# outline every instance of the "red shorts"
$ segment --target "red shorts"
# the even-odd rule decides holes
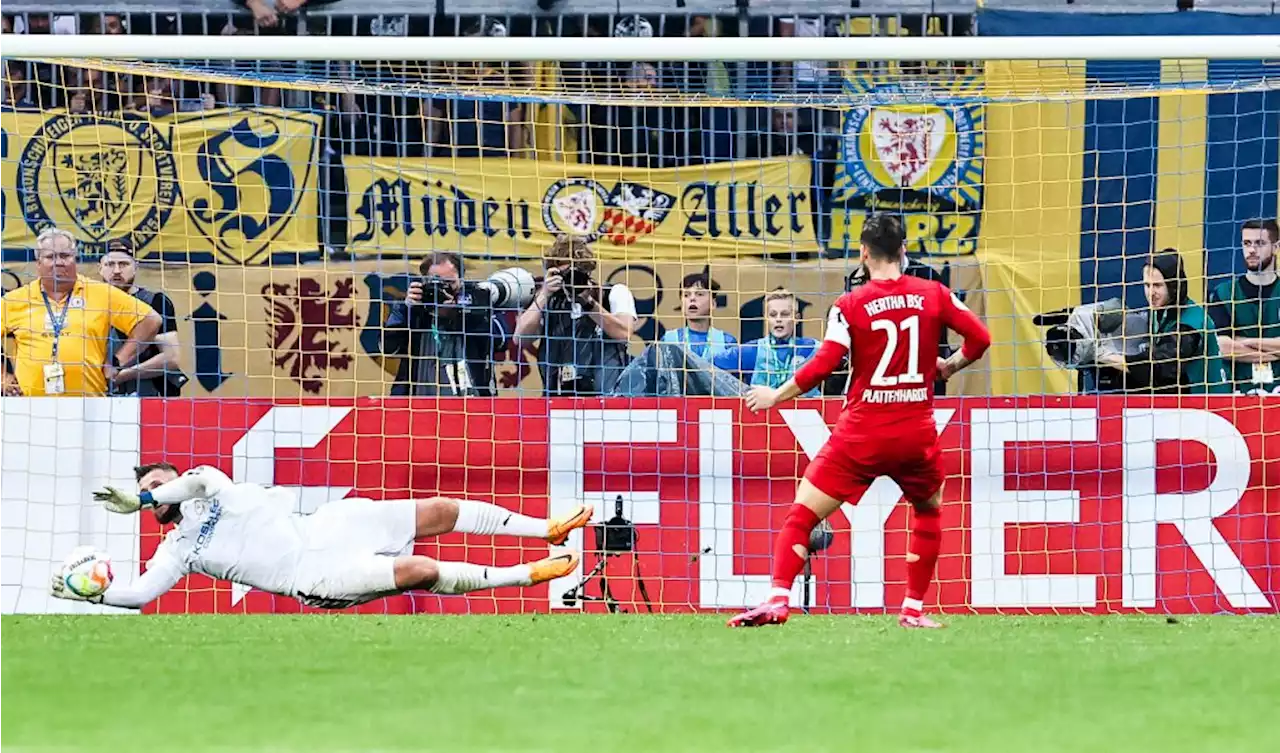
[[[928,435],[872,439],[839,440],[834,437],[825,444],[819,453],[807,466],[804,477],[821,491],[838,500],[856,503],[875,479],[886,475],[897,483],[908,501],[922,502],[932,497],[942,486],[944,480],[938,436]]]

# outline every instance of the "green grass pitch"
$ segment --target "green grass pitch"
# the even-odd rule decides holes
[[[1187,617],[1172,625],[1161,617],[952,617],[947,631],[901,631],[889,617],[796,617],[784,628],[729,631],[720,616],[307,616],[19,617],[3,618],[3,749],[8,751],[447,751],[461,753],[488,751],[973,751],[1204,752],[1280,750],[1280,617]]]

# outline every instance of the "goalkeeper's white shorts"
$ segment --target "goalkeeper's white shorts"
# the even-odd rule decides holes
[[[325,505],[303,520],[303,531],[307,546],[299,565],[295,588],[297,599],[310,606],[338,609],[368,602],[397,592],[394,574],[395,557],[412,554],[416,531],[416,503],[411,500],[384,502],[362,499],[342,499]]]

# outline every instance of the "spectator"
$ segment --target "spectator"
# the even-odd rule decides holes
[[[128,27],[123,17],[116,13],[90,14],[85,25],[87,34],[123,35],[127,33]]]
[[[38,104],[32,95],[33,83],[30,79],[27,67],[23,62],[15,60],[7,60],[4,67],[3,108],[7,110],[20,111],[35,111],[40,109]]]
[[[628,361],[627,345],[636,327],[637,316],[634,298],[627,286],[619,283],[606,290],[591,276],[596,270],[595,254],[589,243],[580,238],[561,235],[547,251],[545,258],[545,277],[532,303],[517,319],[515,335],[523,347],[531,349],[536,357],[547,396],[596,395],[611,392]]]
[[[215,84],[214,88],[216,93],[214,97],[216,105],[231,107],[245,105],[254,105],[268,107],[279,107],[282,102],[282,94],[280,88],[270,87],[252,87],[222,82]],[[229,21],[218,33],[222,36],[240,36],[251,37],[255,36],[253,30],[239,27]],[[233,66],[238,70],[261,70],[261,62],[236,61]]]
[[[515,155],[527,148],[530,138],[525,105],[490,99],[453,99],[449,104],[452,112],[449,120],[454,157],[502,157]],[[456,64],[452,67],[455,85],[482,90],[500,90],[512,88],[511,71],[504,63],[469,62]],[[505,36],[505,29],[499,34],[493,29],[480,29],[467,36]]]
[[[765,337],[755,340],[716,356],[712,361],[717,367],[738,373],[743,381],[753,385],[765,385],[776,388],[785,383],[816,350],[818,342],[812,338],[796,337],[797,302],[794,293],[780,287],[765,296],[765,311],[769,332]],[[806,396],[814,396],[819,393],[816,387]]]
[[[665,332],[660,341],[680,344],[698,356],[710,360],[728,351],[737,341],[732,335],[711,325],[711,320],[717,305],[716,298],[721,286],[710,277],[708,272],[689,274],[682,282],[682,309],[686,319],[686,326]]]
[[[280,4],[280,0],[242,0],[242,4],[252,13],[256,26],[268,28],[275,27],[279,22],[277,8]],[[296,5],[299,6],[305,4],[305,0]],[[284,8],[280,8],[282,12],[287,12]]]
[[[787,156],[799,153],[797,122],[798,110],[793,107],[788,108],[774,108],[771,112],[772,127],[768,136],[769,141],[768,152],[769,156]]]
[[[100,260],[99,273],[102,281],[150,306],[162,318],[159,331],[138,357],[138,364],[121,369],[116,376],[114,394],[124,395],[177,397],[187,379],[180,368],[180,346],[177,331],[175,308],[169,297],[162,292],[145,289],[136,284],[137,266],[131,241],[119,239],[109,243],[107,251]],[[111,334],[111,353],[115,359],[127,336],[113,327]]]
[[[1204,308],[1193,302],[1188,295],[1186,273],[1180,254],[1172,248],[1152,255],[1143,269],[1144,290],[1149,306],[1148,342],[1141,352],[1130,355],[1108,353],[1099,357],[1098,366],[1112,368],[1124,373],[1125,391],[1147,391],[1159,393],[1218,393],[1231,391],[1219,349],[1218,340]]]
[[[711,61],[702,63],[680,63],[681,84],[684,89],[706,94],[712,97],[725,97],[730,95],[732,87],[729,71],[729,65],[721,61]],[[722,36],[719,21],[712,16],[696,15],[690,21],[687,36],[691,38],[711,38]]]
[[[179,97],[179,82],[170,79],[159,77],[138,77],[139,89],[133,100],[132,107],[134,111],[156,117],[167,115],[177,112],[197,112],[216,108],[216,102],[213,94],[205,92],[200,98],[183,99]]]
[[[682,164],[703,164],[734,159],[734,119],[736,110],[725,107],[689,107],[671,111],[667,140],[668,148],[674,153],[683,155]],[[667,63],[664,67],[664,84],[682,91],[717,98],[730,96],[733,89],[730,65],[720,61]],[[716,18],[706,16],[693,16],[686,32],[690,45],[697,45],[697,38],[713,38],[724,32]]]
[[[5,295],[1,304],[3,337],[13,336],[15,347],[9,356],[14,373],[6,371],[3,378],[5,394],[91,396],[103,396],[118,377],[117,363],[132,366],[144,343],[150,343],[162,324],[160,316],[146,304],[109,285],[80,277],[77,273],[77,242],[68,231],[48,228],[38,236],[36,246],[38,279]],[[113,327],[129,335],[116,351],[114,364],[108,360],[108,335]]]
[[[1217,285],[1209,294],[1209,313],[1217,330],[1218,341],[1230,372],[1234,389],[1240,392],[1280,392],[1280,288],[1277,284],[1276,254],[1280,249],[1280,228],[1275,220],[1251,220],[1244,223],[1241,230],[1243,252],[1246,269],[1245,274]]]
[[[32,13],[26,14],[24,22],[20,17],[14,25],[13,33],[23,33],[35,35],[52,33],[52,19],[49,13]]]
[[[253,15],[256,25],[266,28],[276,27],[280,22],[280,14],[291,15],[301,10],[304,6],[311,7],[329,4],[337,0],[236,0],[240,4],[247,8]]]
[[[404,301],[394,304],[382,329],[382,353],[402,356],[392,395],[492,396],[496,393],[493,365],[496,356],[508,347],[507,331],[492,305],[489,292],[477,286],[464,285],[462,256],[454,253],[436,251],[419,267],[423,278],[410,282]]]
[[[794,63],[780,63],[775,66],[777,88],[783,92],[811,91],[819,87],[830,74],[830,64],[826,61],[798,61]],[[818,38],[824,36],[823,22],[821,18],[787,17],[777,19],[777,36],[784,37]]]
[[[68,107],[72,112],[93,113],[115,112],[120,109],[121,93],[125,89],[120,73],[108,73],[95,69],[82,69],[82,73],[84,85],[72,91],[68,101]]]

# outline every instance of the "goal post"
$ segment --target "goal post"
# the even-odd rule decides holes
[[[1275,612],[1280,598],[1280,490],[1264,470],[1278,462],[1280,375],[1226,361],[1222,395],[1131,395],[1059,346],[1084,339],[1123,354],[1147,333],[1142,271],[1152,252],[1171,248],[1184,262],[1189,299],[1200,306],[1244,272],[1241,248],[1279,214],[1280,39],[1275,36],[631,38],[3,35],[4,292],[36,280],[35,239],[48,228],[68,229],[80,243],[79,274],[96,278],[122,240],[132,249],[139,286],[167,295],[185,384],[181,397],[6,397],[0,404],[5,612],[57,609],[43,594],[49,571],[75,543],[102,545],[131,571],[155,549],[161,530],[146,516],[126,524],[91,508],[90,491],[104,483],[130,485],[135,463],[215,464],[238,480],[287,487],[301,513],[344,495],[389,499],[440,494],[492,501],[534,515],[558,514],[586,501],[617,528],[573,536],[588,551],[582,572],[544,588],[456,598],[398,597],[365,608],[391,612],[688,611],[742,607],[767,595],[771,541],[803,470],[840,412],[839,386],[770,415],[753,416],[733,394],[705,395],[714,368],[739,387],[785,376],[821,338],[826,309],[857,280],[859,230],[868,214],[887,210],[903,217],[911,272],[944,281],[992,328],[994,345],[984,361],[940,389],[935,413],[948,470],[943,554],[931,603],[947,611],[1076,612]],[[517,266],[541,278],[555,238],[572,235],[592,246],[601,292],[625,285],[637,322],[626,352],[636,370],[625,394],[545,398],[547,371],[513,343],[485,356],[495,393],[457,397],[459,370],[420,366],[394,315],[410,287],[455,253],[473,283]],[[820,612],[894,609],[904,593],[908,518],[897,488],[881,481],[832,520],[835,530],[794,599]],[[293,601],[190,577],[156,611],[297,611]],[[420,552],[503,566],[545,554],[545,548],[483,537],[447,537]],[[493,317],[510,334],[520,313],[511,305]],[[1119,323],[1098,336],[1094,304]]]
[[[536,61],[615,61],[724,62],[831,60],[888,61],[937,60],[1119,60],[1186,59],[1261,60],[1280,58],[1280,42],[1273,35],[1135,36],[902,37],[784,38],[716,37],[701,39],[695,44],[680,44],[678,39],[627,37],[380,37],[372,57],[368,37],[274,36],[266,47],[244,38],[211,36],[2,35],[6,56],[180,60],[407,60],[443,62],[477,60]]]

